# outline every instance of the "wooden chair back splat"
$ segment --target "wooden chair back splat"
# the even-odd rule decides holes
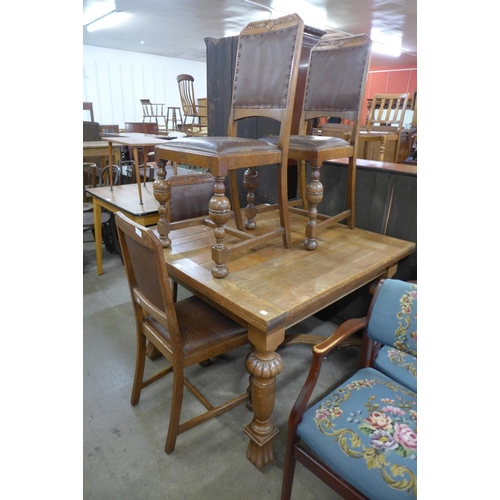
[[[367,146],[369,142],[380,142],[380,145],[377,157],[377,161],[389,161],[394,163],[398,163],[399,149],[400,145],[405,113],[408,105],[409,93],[403,93],[401,94],[375,94],[372,101],[367,119],[366,126],[361,129],[359,133],[359,140],[365,144],[363,156],[367,159]],[[387,142],[394,141],[394,149],[392,158],[386,158],[385,153]]]
[[[205,125],[201,124],[207,117],[207,108],[198,105],[195,95],[194,86],[194,77],[188,74],[179,74],[177,79],[183,115],[181,130],[194,132],[196,128],[200,133]]]

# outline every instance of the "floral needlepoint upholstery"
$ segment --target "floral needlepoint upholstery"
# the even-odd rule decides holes
[[[367,333],[371,339],[383,345],[374,361],[374,367],[415,392],[417,391],[417,285],[397,280],[386,280],[379,292],[370,317]]]
[[[383,279],[378,282],[371,305],[364,317],[345,320],[325,341],[313,347],[311,366],[305,383],[290,413],[283,470],[282,500],[291,500],[295,465],[298,461],[344,498],[363,500],[413,500],[417,498],[417,284],[393,279]],[[340,386],[332,385],[329,395],[308,407],[320,376],[321,367],[328,354],[350,336],[363,330],[362,346],[358,371]]]
[[[306,411],[297,429],[297,434],[315,453],[329,467],[370,499],[384,500],[417,498],[417,394],[376,370],[370,367],[361,369],[352,377],[323,400]]]

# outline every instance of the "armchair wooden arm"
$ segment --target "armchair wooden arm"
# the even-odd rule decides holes
[[[312,347],[313,358],[309,372],[303,387],[294,405],[289,418],[287,442],[291,439],[290,445],[293,446],[294,434],[296,427],[300,421],[315,387],[320,373],[322,363],[325,356],[334,348],[344,341],[350,336],[366,327],[367,323],[367,317],[361,318],[353,318],[342,323],[333,334],[322,342]]]

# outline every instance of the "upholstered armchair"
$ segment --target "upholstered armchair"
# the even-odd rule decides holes
[[[296,460],[303,464],[345,499],[371,499],[375,500],[412,499],[417,497],[417,285],[388,278],[378,284],[366,318],[347,320],[325,341],[313,347],[313,359],[306,382],[294,406],[289,419],[281,500],[290,500]],[[321,365],[326,355],[341,342],[354,333],[364,329],[360,368],[354,375],[334,389],[323,399],[305,410],[320,374]]]

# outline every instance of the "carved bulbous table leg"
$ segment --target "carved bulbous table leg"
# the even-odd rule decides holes
[[[252,398],[254,417],[251,423],[244,428],[244,432],[250,439],[247,451],[247,457],[259,470],[266,465],[274,460],[273,438],[280,432],[272,423],[270,419],[274,407],[276,378],[283,368],[282,358],[275,352],[266,352],[255,349],[247,355],[246,366],[251,375],[252,389]]]
[[[256,213],[256,209],[254,203],[255,197],[254,193],[258,186],[258,173],[254,167],[247,169],[244,174],[244,186],[247,191],[247,206],[245,210],[246,217],[245,226],[246,229],[254,229],[256,226],[255,219]]]
[[[158,210],[159,214],[159,220],[157,224],[157,228],[158,234],[164,248],[170,247],[171,243],[169,236],[170,228],[170,224],[168,220],[168,204],[171,194],[171,186],[169,181],[165,179],[166,175],[166,160],[157,160],[158,172],[158,177],[153,184],[153,193],[155,198],[159,204]]]
[[[306,185],[306,196],[309,207],[309,220],[306,226],[306,240],[304,243],[304,247],[308,250],[315,250],[318,245],[316,238],[315,239],[316,220],[318,212],[317,209],[318,204],[322,201],[324,191],[323,186],[319,180],[320,174],[320,166],[312,166],[311,182]]]
[[[212,258],[215,264],[212,270],[212,275],[216,278],[225,278],[228,274],[228,270],[226,263],[229,254],[227,248],[224,244],[225,234],[224,224],[229,220],[231,207],[229,199],[225,195],[225,191],[224,176],[215,176],[214,195],[210,200],[209,205],[209,214],[211,219],[216,226],[214,231],[216,242],[212,249]]]

